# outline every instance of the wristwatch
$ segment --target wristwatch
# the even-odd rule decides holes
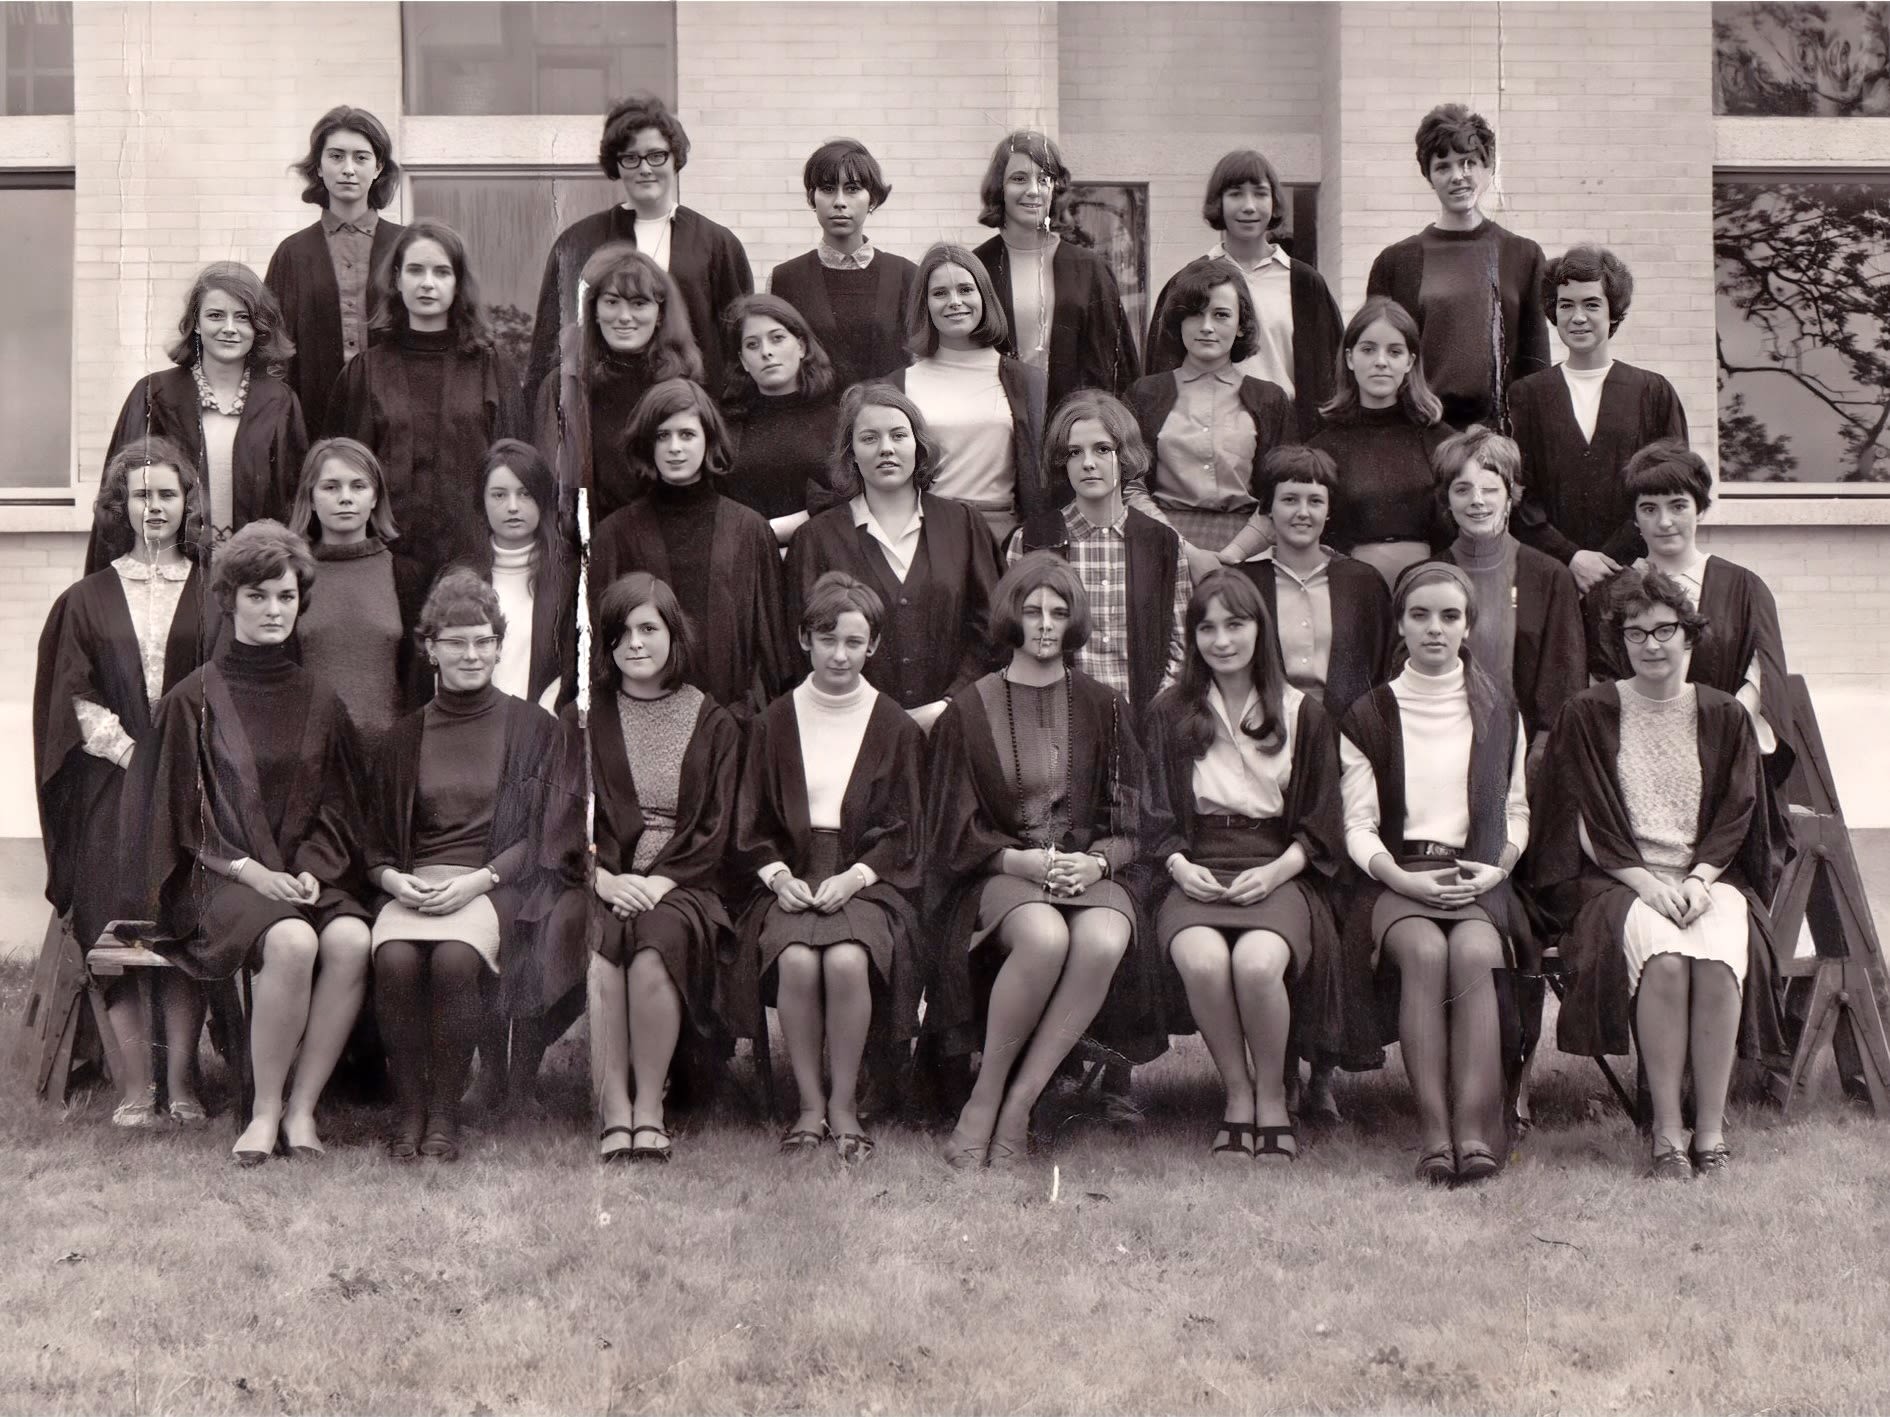
[[[252,858],[245,856],[231,862],[228,874],[231,880],[239,879],[241,870],[251,862]]]

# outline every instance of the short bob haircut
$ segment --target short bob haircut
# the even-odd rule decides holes
[[[885,178],[877,161],[862,142],[851,138],[836,138],[823,143],[808,159],[803,170],[803,186],[810,208],[817,190],[826,187],[839,188],[849,181],[856,181],[867,188],[874,208],[884,205],[892,193],[893,187]]]
[[[496,590],[474,569],[464,564],[453,564],[443,570],[432,584],[417,620],[414,633],[421,642],[436,639],[443,630],[487,624],[502,641],[506,633],[506,623]]]
[[[600,604],[600,642],[606,652],[594,657],[593,682],[596,687],[614,692],[622,688],[622,672],[613,657],[635,611],[646,605],[652,607],[669,632],[670,648],[658,682],[665,689],[676,689],[689,680],[700,652],[696,630],[668,582],[640,570],[620,576],[605,589]]]
[[[1000,650],[1017,650],[1024,644],[1022,610],[1029,597],[1040,589],[1049,589],[1064,600],[1070,611],[1069,626],[1061,647],[1066,665],[1087,642],[1091,632],[1091,616],[1088,595],[1075,569],[1058,554],[1044,549],[1027,553],[1001,577],[992,593],[989,623],[993,646]]]
[[[1592,245],[1579,245],[1546,263],[1540,283],[1539,296],[1545,317],[1552,326],[1555,322],[1556,306],[1560,287],[1570,283],[1600,282],[1608,307],[1610,336],[1618,330],[1630,307],[1634,286],[1632,274],[1624,262],[1610,250]]]
[[[1430,460],[1435,480],[1435,490],[1440,507],[1447,512],[1450,485],[1472,461],[1502,478],[1512,512],[1522,494],[1521,459],[1519,447],[1512,439],[1483,424],[1475,424],[1462,432],[1454,434],[1433,449]]]
[[[1248,184],[1267,185],[1272,195],[1272,208],[1267,230],[1271,233],[1281,228],[1288,218],[1284,188],[1276,170],[1267,157],[1255,149],[1238,149],[1227,153],[1218,160],[1208,179],[1202,206],[1202,218],[1215,231],[1225,231],[1225,222],[1222,199],[1227,190]]]
[[[1261,477],[1257,486],[1262,506],[1270,515],[1277,490],[1284,484],[1293,483],[1319,486],[1328,490],[1330,503],[1341,485],[1336,461],[1325,451],[1302,444],[1290,444],[1270,450],[1261,461]]]
[[[1068,468],[1069,445],[1076,424],[1086,419],[1101,423],[1105,433],[1115,445],[1120,483],[1144,477],[1150,469],[1152,459],[1133,414],[1121,400],[1101,390],[1081,389],[1068,396],[1057,406],[1046,428],[1042,452],[1044,468]]]
[[[759,293],[742,295],[731,301],[721,320],[728,377],[723,399],[726,408],[745,412],[765,397],[744,368],[741,356],[744,323],[750,318],[764,318],[776,321],[803,344],[804,350],[796,391],[801,397],[812,400],[826,397],[834,389],[834,372],[830,357],[812,331],[803,314],[785,300],[771,294]]]
[[[212,290],[222,290],[249,311],[254,338],[245,366],[268,377],[280,378],[296,349],[285,329],[279,302],[250,267],[239,262],[219,261],[203,267],[187,292],[184,310],[178,325],[180,338],[165,351],[172,363],[180,367],[191,367],[200,357],[197,328],[204,301]]]
[[[1180,330],[1183,320],[1207,309],[1214,289],[1223,284],[1231,285],[1235,293],[1238,311],[1237,331],[1231,350],[1231,362],[1237,364],[1250,357],[1257,348],[1259,337],[1257,312],[1244,275],[1234,263],[1226,258],[1200,257],[1191,261],[1175,276],[1159,312],[1160,331],[1155,339],[1170,341],[1176,349],[1186,349]]]
[[[175,471],[184,495],[184,514],[178,540],[179,547],[190,559],[208,564],[214,535],[204,504],[206,492],[200,473],[188,454],[176,442],[161,436],[146,436],[128,442],[107,461],[95,499],[93,521],[98,544],[114,559],[129,552],[136,543],[136,533],[129,520],[128,501],[132,478],[146,468],[169,467]]]
[[[1399,402],[1408,420],[1421,427],[1435,426],[1442,418],[1442,403],[1430,389],[1423,372],[1420,333],[1416,322],[1400,303],[1384,295],[1368,298],[1346,326],[1338,356],[1334,396],[1317,411],[1330,423],[1343,424],[1357,421],[1364,411],[1356,379],[1349,365],[1349,355],[1370,326],[1381,320],[1391,325],[1413,353],[1413,364],[1399,392]]]
[[[1651,567],[1642,570],[1630,567],[1615,577],[1608,587],[1602,622],[1623,654],[1626,647],[1623,631],[1627,621],[1655,606],[1665,606],[1674,611],[1682,627],[1682,634],[1689,647],[1696,646],[1711,626],[1709,619],[1699,612],[1678,582],[1665,573]]]
[[[320,478],[325,464],[332,460],[365,477],[373,487],[375,502],[369,517],[369,532],[385,543],[393,543],[399,536],[383,470],[376,455],[363,443],[348,437],[331,437],[316,442],[305,457],[289,516],[287,529],[314,542],[322,539],[323,530],[312,504],[312,491]]]
[[[381,211],[394,199],[403,171],[393,156],[391,139],[386,128],[376,116],[364,109],[342,105],[331,109],[318,120],[311,131],[308,154],[291,168],[308,183],[301,196],[302,202],[327,208],[332,202],[320,170],[322,154],[331,136],[338,131],[353,131],[366,138],[379,164],[379,172],[367,191],[367,203],[371,210]]]
[[[625,97],[612,106],[606,117],[599,145],[599,163],[604,175],[614,181],[621,180],[620,155],[632,141],[636,132],[653,127],[661,133],[671,152],[670,168],[679,173],[687,164],[690,152],[690,143],[684,126],[662,99],[648,92],[638,92]]]
[[[689,379],[671,378],[654,385],[639,399],[623,436],[622,447],[637,479],[654,484],[662,481],[653,456],[655,437],[662,423],[679,414],[694,413],[699,417],[704,435],[704,452],[700,475],[721,477],[730,471],[733,456],[729,431],[716,405],[699,383]]]
[[[1698,513],[1705,513],[1712,505],[1712,478],[1706,463],[1679,438],[1664,438],[1648,444],[1630,458],[1623,471],[1623,484],[1631,499],[1637,500],[1643,496],[1691,495]]]
[[[1428,181],[1433,161],[1456,153],[1473,154],[1481,158],[1485,166],[1493,169],[1496,161],[1496,137],[1493,127],[1482,117],[1461,103],[1437,105],[1427,113],[1418,127],[1415,144],[1417,165]]]
[[[957,265],[968,271],[979,291],[983,309],[982,317],[970,336],[975,346],[987,348],[999,346],[1009,336],[1009,325],[990,276],[982,262],[965,247],[949,243],[936,243],[925,252],[919,264],[906,314],[907,348],[919,358],[929,358],[936,354],[939,347],[939,333],[930,316],[927,290],[932,276],[944,265]]]
[[[1004,181],[1009,159],[1013,153],[1021,153],[1029,157],[1053,185],[1047,216],[1050,229],[1058,232],[1064,227],[1072,176],[1056,143],[1046,135],[1035,130],[1019,129],[1008,133],[995,147],[980,186],[981,207],[978,219],[981,225],[1000,229],[1004,222]]]
[[[882,598],[869,586],[845,571],[829,570],[818,578],[810,593],[800,618],[798,629],[805,647],[813,634],[833,631],[843,613],[858,612],[866,622],[870,638],[876,640],[880,637],[885,619],[885,607]]]
[[[703,379],[703,365],[686,306],[672,278],[648,256],[626,242],[610,242],[601,247],[586,260],[580,278],[584,288],[577,339],[580,365],[593,385],[606,379],[603,363],[610,353],[598,323],[597,306],[603,295],[614,294],[626,300],[647,299],[658,305],[657,326],[642,354],[654,382],[670,378]]]
[[[865,482],[854,457],[852,444],[854,429],[863,410],[869,407],[894,408],[905,417],[912,430],[915,448],[913,484],[922,493],[929,489],[936,474],[939,460],[938,448],[918,407],[904,392],[888,384],[867,382],[850,386],[841,399],[829,467],[831,486],[845,498],[861,495]]]
[[[471,269],[464,241],[454,229],[442,222],[422,218],[407,225],[389,251],[387,260],[375,269],[372,296],[376,309],[369,329],[400,335],[409,332],[409,313],[398,289],[399,272],[409,250],[420,240],[431,240],[442,248],[455,272],[455,292],[448,314],[448,330],[457,333],[457,348],[463,354],[475,354],[491,350],[495,342],[483,312],[479,285]]]
[[[258,519],[238,530],[217,552],[211,578],[211,591],[226,613],[233,612],[236,595],[242,588],[262,584],[292,572],[296,578],[301,611],[308,608],[317,567],[307,540],[273,519]]]

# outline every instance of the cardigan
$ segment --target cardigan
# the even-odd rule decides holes
[[[1332,397],[1343,333],[1340,311],[1323,276],[1312,265],[1289,257],[1289,294],[1293,323],[1293,403],[1298,442],[1308,440],[1320,427],[1319,408]],[[1157,297],[1148,333],[1145,372],[1150,376],[1180,367],[1186,354],[1179,339],[1167,335],[1163,316],[1177,277],[1171,277]]]
[[[842,329],[830,298],[825,269],[813,249],[774,266],[769,291],[794,307],[806,321],[815,338],[833,362],[836,390],[843,391],[853,383],[882,378],[905,366],[907,359],[905,317],[918,269],[911,261],[875,247],[873,258],[863,275],[871,278],[875,298],[872,322]]]
[[[1259,499],[1256,490],[1263,460],[1270,450],[1297,441],[1296,422],[1293,406],[1282,389],[1270,382],[1243,375],[1237,388],[1236,400],[1253,422],[1256,439],[1252,460],[1250,492],[1257,507]],[[1124,399],[1133,414],[1150,457],[1150,471],[1142,477],[1130,479],[1124,488],[1125,501],[1132,490],[1153,495],[1157,489],[1151,484],[1156,472],[1156,453],[1160,432],[1179,399],[1179,389],[1173,371],[1148,376],[1135,382]]]
[[[1047,381],[1044,373],[1008,355],[1000,355],[999,380],[1013,416],[1012,454],[1018,515],[1021,522],[1052,502],[1059,505],[1073,495],[1064,482],[1060,493],[1050,485],[1041,463],[1041,445],[1046,416]],[[883,381],[905,393],[907,365],[892,372]]]
[[[1517,548],[1512,594],[1515,620],[1515,635],[1511,667],[1511,685],[1529,738],[1548,731],[1563,704],[1586,687],[1587,679],[1581,598],[1571,573],[1552,558],[1525,545]],[[1455,565],[1453,550],[1447,547],[1438,554],[1438,559]]]
[[[1391,597],[1382,577],[1374,568],[1340,553],[1333,553],[1326,567],[1332,614],[1332,639],[1322,703],[1335,723],[1366,693],[1389,680],[1395,638]],[[1271,556],[1237,565],[1259,590],[1277,627],[1278,621],[1277,568]]]
[[[344,362],[340,297],[327,236],[320,219],[283,240],[272,255],[263,281],[281,306],[284,330],[296,347],[285,378],[299,398],[308,427],[320,431],[327,427],[329,395]],[[405,227],[380,215],[371,242],[371,265],[375,270],[387,259]],[[371,322],[373,314],[373,282],[370,274],[365,317]]]
[[[1063,236],[1050,259],[1056,301],[1050,331],[1047,408],[1054,410],[1069,394],[1091,387],[1122,397],[1141,375],[1140,363],[1114,276],[1103,257]],[[999,348],[1010,357],[1017,355],[1016,322],[1010,283],[1008,251],[999,233],[976,248],[972,253],[983,265],[994,286],[1010,332]]]

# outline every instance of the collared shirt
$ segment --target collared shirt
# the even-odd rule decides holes
[[[372,242],[380,215],[371,208],[355,222],[343,221],[325,207],[320,215],[337,284],[342,325],[344,363],[364,347],[367,341],[367,297],[372,261]]]
[[[1289,684],[1322,700],[1328,672],[1333,633],[1333,623],[1329,574],[1330,556],[1303,578],[1269,551],[1262,559],[1272,560],[1275,568],[1276,608],[1276,630]]]
[[[822,267],[837,270],[864,270],[870,267],[876,252],[869,239],[863,238],[857,249],[851,255],[834,248],[824,237],[814,250]]]
[[[1233,367],[1193,374],[1184,366],[1174,371],[1178,399],[1156,436],[1156,483],[1163,504],[1213,511],[1250,511],[1257,505],[1250,485],[1258,436],[1253,421],[1239,402],[1238,391],[1243,375]]]
[[[873,539],[878,542],[893,574],[903,584],[907,578],[918,551],[923,519],[923,503],[917,503],[908,525],[898,534],[890,533],[868,507],[865,497],[863,492],[853,497],[849,503],[855,528],[865,528]]]
[[[110,563],[120,581],[139,651],[144,687],[148,705],[155,708],[162,696],[169,632],[192,568],[189,562],[153,565],[128,554]],[[75,696],[73,705],[83,733],[83,751],[125,767],[135,745],[116,712],[87,698]]]
[[[1231,256],[1219,242],[1208,253],[1211,258],[1226,259],[1242,270],[1258,316],[1258,336],[1255,352],[1235,366],[1241,373],[1279,385],[1290,398],[1294,396],[1294,325],[1291,301],[1291,260],[1284,250],[1274,244],[1270,257],[1251,266]]]
[[[1193,766],[1192,787],[1198,812],[1241,815],[1261,821],[1281,816],[1292,762],[1294,728],[1303,694],[1289,685],[1282,693],[1283,733],[1279,747],[1269,751],[1237,725],[1251,712],[1258,720],[1257,692],[1250,688],[1238,714],[1231,711],[1217,684],[1209,687],[1208,702],[1213,715],[1214,736],[1202,757]]]

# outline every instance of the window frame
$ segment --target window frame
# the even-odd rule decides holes
[[[76,192],[73,126],[71,115],[0,116],[0,189],[65,190]],[[63,481],[32,487],[0,488],[0,533],[70,531],[90,525],[90,497],[80,495],[76,340],[66,341],[70,386],[75,391],[67,406],[68,458]],[[76,261],[68,282],[68,296],[76,303]]]

